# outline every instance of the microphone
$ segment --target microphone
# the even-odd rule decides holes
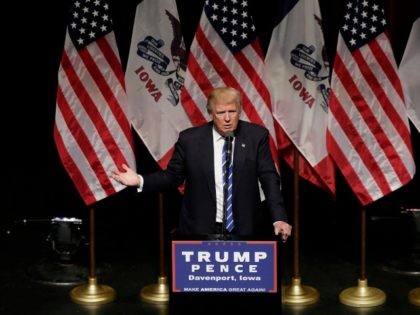
[[[230,162],[232,154],[232,144],[234,136],[234,132],[232,131],[228,131],[227,133],[226,131],[225,137],[227,142],[226,145],[227,145],[226,150],[227,158],[229,162]]]

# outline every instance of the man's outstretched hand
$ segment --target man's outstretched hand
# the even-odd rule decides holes
[[[134,186],[139,187],[140,185],[140,179],[138,175],[135,171],[125,164],[121,164],[124,171],[120,171],[120,170],[116,168],[111,170],[110,177],[122,184],[128,186]]]

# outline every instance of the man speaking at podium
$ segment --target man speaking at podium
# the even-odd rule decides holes
[[[141,192],[161,191],[166,189],[181,186],[185,181],[185,187],[179,221],[178,232],[185,235],[232,234],[243,236],[252,235],[257,232],[258,211],[262,211],[259,187],[260,182],[273,225],[274,235],[280,235],[284,243],[290,235],[292,227],[287,223],[287,217],[283,202],[280,179],[270,152],[268,130],[262,126],[244,121],[239,119],[242,107],[242,100],[239,91],[230,87],[219,87],[211,91],[207,103],[207,111],[213,120],[201,126],[189,128],[181,132],[175,146],[174,152],[166,169],[149,174],[140,175],[126,165],[122,165],[123,172],[116,169],[111,171],[111,177],[126,186],[135,186]]]

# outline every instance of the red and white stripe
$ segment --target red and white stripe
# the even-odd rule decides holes
[[[206,108],[207,96],[213,88],[224,85],[234,87],[240,91],[243,98],[242,119],[256,123],[266,127],[270,133],[270,146],[275,163],[278,167],[278,157],[276,135],[271,109],[271,103],[269,91],[262,78],[264,63],[264,57],[258,41],[254,41],[233,55],[203,13],[189,53],[187,72],[184,87],[181,93],[181,100],[185,110],[194,125],[199,125],[209,120]]]
[[[58,74],[58,81],[54,137],[59,154],[65,168],[69,174],[85,203],[89,205],[121,190],[124,186],[109,178],[108,174],[111,168],[119,166],[123,163],[135,168],[134,151],[130,123],[126,110],[127,101],[124,89],[124,77],[113,32],[95,41],[79,51],[73,45],[68,34],[66,36],[65,45]]]
[[[328,149],[349,184],[363,205],[369,204],[408,183],[414,177],[415,167],[412,151],[409,125],[400,81],[397,74],[396,67],[391,46],[386,33],[382,33],[376,38],[352,53],[348,49],[344,42],[343,38],[339,35],[337,52],[332,75],[330,101],[330,111],[327,140]]]

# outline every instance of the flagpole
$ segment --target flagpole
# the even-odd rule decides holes
[[[159,225],[160,263],[160,267],[158,281],[156,284],[152,284],[145,287],[141,290],[140,294],[140,298],[144,301],[154,303],[167,303],[169,300],[169,291],[167,283],[167,278],[165,270],[164,240],[164,236],[163,209],[163,193],[159,193],[158,197],[159,205]]]
[[[293,259],[293,269],[292,284],[285,288],[283,295],[283,303],[287,305],[308,305],[317,302],[319,298],[319,292],[315,288],[301,284],[301,278],[299,268],[299,153],[296,147],[294,149],[294,205],[293,228],[293,248],[294,252]]]
[[[371,307],[380,305],[384,303],[386,299],[386,295],[382,290],[372,287],[368,287],[368,282],[366,276],[366,209],[363,207],[361,207],[361,261],[360,276],[358,280],[358,286],[348,288],[344,290],[340,293],[339,298],[341,303],[349,306],[358,307]]]
[[[72,289],[70,293],[71,300],[76,303],[81,304],[95,305],[108,303],[114,301],[116,296],[116,293],[114,289],[106,285],[102,285],[97,283],[95,260],[95,215],[94,210],[92,207],[90,210],[90,264],[88,280],[87,284],[78,286]]]

